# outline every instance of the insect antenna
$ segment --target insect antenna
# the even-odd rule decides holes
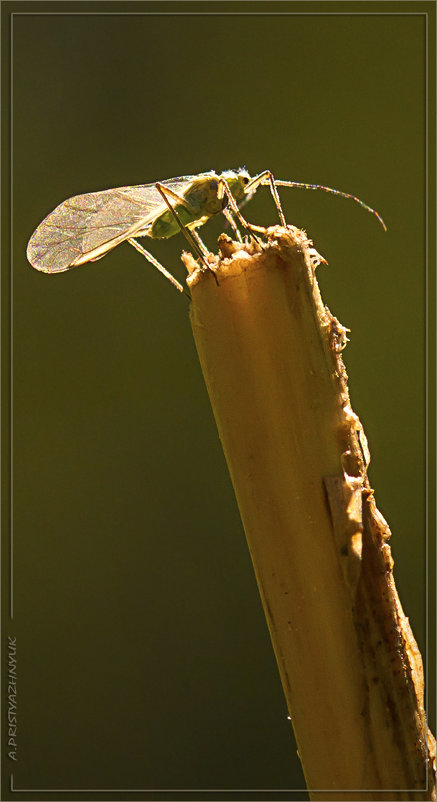
[[[314,190],[321,190],[344,198],[353,200],[366,210],[374,215],[380,223],[385,231],[387,231],[387,227],[378,212],[362,201],[357,196],[322,185],[299,182],[280,180],[275,179],[276,186],[284,186],[296,188],[300,188]]]

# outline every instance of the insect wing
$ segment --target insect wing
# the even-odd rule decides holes
[[[27,257],[31,265],[38,270],[49,273],[62,272],[70,268],[101,257],[121,242],[147,228],[167,207],[154,184],[124,187],[76,196],[63,202],[41,222],[31,237],[27,247]],[[161,182],[179,195],[183,195],[192,180],[188,176]]]

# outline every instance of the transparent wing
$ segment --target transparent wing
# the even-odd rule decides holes
[[[27,248],[27,257],[31,265],[38,270],[49,273],[56,273],[101,257],[121,242],[147,228],[167,207],[154,184],[124,187],[76,196],[64,201],[42,221],[30,238]],[[161,182],[181,197],[184,193],[194,177],[183,176]]]

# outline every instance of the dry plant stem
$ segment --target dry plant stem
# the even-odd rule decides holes
[[[243,246],[221,236],[222,259],[209,257],[211,270],[201,270],[189,255],[184,256],[192,298],[190,316],[197,349],[239,505],[310,796],[315,800],[434,799],[433,738],[427,732],[423,702],[423,675],[421,657],[399,602],[393,579],[388,526],[376,508],[367,477],[368,450],[360,421],[351,409],[341,351],[346,343],[346,331],[323,305],[314,273],[320,258],[301,230],[277,227],[268,231],[268,245]]]

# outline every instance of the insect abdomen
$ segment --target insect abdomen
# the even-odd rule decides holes
[[[181,230],[173,214],[168,210],[160,215],[153,223],[148,232],[148,236],[155,239],[169,238],[181,232]],[[189,228],[199,224],[205,218],[199,218],[189,212],[185,206],[181,205],[175,205],[174,210],[182,225]]]

